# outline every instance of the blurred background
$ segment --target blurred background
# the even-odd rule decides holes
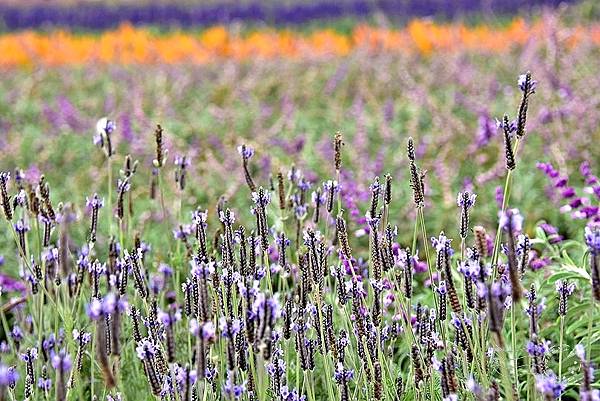
[[[576,0],[392,0],[295,0],[273,1],[246,0],[234,1],[206,0],[198,2],[182,0],[169,1],[163,0],[120,0],[98,1],[70,0],[4,0],[0,9],[2,25],[5,30],[33,28],[58,27],[94,30],[112,28],[126,22],[135,25],[152,25],[173,27],[200,28],[216,24],[229,24],[234,23],[283,26],[346,19],[365,21],[377,20],[400,23],[419,17],[442,19],[486,19],[539,12],[540,8],[553,8],[563,5],[576,3]],[[591,17],[599,11],[593,0],[581,6],[581,11]]]

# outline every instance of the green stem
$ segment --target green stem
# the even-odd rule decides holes
[[[507,366],[506,359],[506,353],[501,344],[498,344],[500,348],[497,353],[499,357],[500,366],[501,370],[501,378],[505,393],[504,397],[505,399],[514,401],[514,396],[510,380],[510,375],[509,370]]]
[[[563,351],[564,329],[564,317],[562,314],[560,317],[560,324],[559,345],[559,355],[558,376],[559,382],[561,381],[562,377],[562,369]],[[562,397],[562,392],[559,396],[559,401],[560,401]]]
[[[411,251],[413,255],[416,251],[417,237],[419,220],[417,215],[417,218],[416,216],[415,220],[413,235],[412,246]]]
[[[501,228],[499,220],[495,236],[494,245],[491,262],[492,266],[494,270],[493,274],[494,280],[497,272],[496,266],[499,255],[500,246],[501,238]],[[505,181],[501,210],[501,212],[503,215],[508,207],[510,197],[511,185],[511,179],[513,170],[508,170]],[[519,147],[519,138],[517,138],[515,142],[514,149],[515,158]]]
[[[107,175],[108,183],[107,181],[108,187],[108,211],[107,216],[109,228],[109,233],[111,237],[113,232],[112,215],[113,211],[112,210],[112,167],[111,158],[109,155],[107,158]]]
[[[160,195],[160,199],[161,205],[163,222],[166,218],[166,211],[164,197],[164,191],[162,183],[162,179],[161,168],[160,170],[159,168],[157,177]]]
[[[517,345],[516,336],[516,332],[515,309],[515,303],[513,302],[511,306],[511,335],[512,349],[513,367],[513,371],[515,383],[517,389],[519,388],[518,365]]]
[[[589,319],[588,319],[587,340],[587,344],[586,349],[588,353],[589,351],[590,357],[592,354],[591,350],[591,346],[592,328],[593,328],[595,315],[594,310],[594,302],[593,300],[590,306],[591,306],[591,315]],[[594,254],[589,256],[594,257]]]

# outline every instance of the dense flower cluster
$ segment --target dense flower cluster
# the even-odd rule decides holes
[[[160,126],[144,137],[146,162],[124,154],[117,139],[121,125],[103,117],[85,142],[103,168],[95,169],[93,195],[60,203],[53,182],[42,175],[24,180],[21,170],[0,173],[0,199],[8,235],[12,236],[11,264],[18,267],[27,286],[25,297],[3,304],[9,336],[0,345],[0,399],[47,399],[53,393],[58,401],[82,394],[105,395],[108,400],[129,399],[200,400],[379,400],[439,398],[452,401],[469,392],[475,400],[518,399],[530,391],[550,400],[576,389],[592,400],[598,393],[594,389],[593,361],[577,346],[582,378],[562,360],[576,342],[588,340],[588,334],[568,326],[581,323],[584,307],[595,316],[600,298],[600,228],[592,219],[578,230],[576,241],[562,241],[555,226],[543,222],[540,228],[547,236],[532,236],[530,211],[511,198],[511,184],[523,177],[518,143],[528,146],[536,134],[525,129],[527,110],[541,87],[528,72],[511,82],[518,97],[516,123],[504,117],[501,134],[489,138],[498,142],[499,164],[505,182],[498,207],[474,181],[464,180],[460,189],[448,196],[449,214],[435,221],[431,179],[420,138],[407,138],[402,168],[386,173],[387,164],[365,168],[370,186],[360,187],[344,163],[362,149],[338,132],[327,144],[331,162],[316,175],[301,164],[266,163],[264,156],[274,149],[235,137],[240,146],[221,153],[236,156],[230,169],[202,171],[201,180],[190,160],[215,157],[207,152],[192,159],[185,151],[170,159],[166,148],[176,149],[171,132]],[[220,193],[202,180],[210,174],[232,188]],[[588,165],[582,174],[590,187],[598,184]],[[427,235],[434,223],[446,229],[435,237]],[[588,319],[589,334],[597,331],[595,319]],[[481,208],[491,211],[485,221],[476,212]],[[232,202],[233,190],[245,202]]]

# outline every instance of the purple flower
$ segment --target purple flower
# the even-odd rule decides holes
[[[237,386],[234,382],[234,377],[233,372],[227,371],[227,379],[223,385],[222,388],[224,395],[228,398],[240,399],[246,390],[246,386],[245,382]]]
[[[93,208],[102,208],[104,205],[104,200],[99,198],[98,194],[96,193],[91,197],[93,198],[86,197],[86,207],[90,209]]]
[[[540,357],[548,353],[550,349],[550,341],[546,340],[544,340],[540,342],[528,341],[526,348],[527,351],[530,356],[539,357]]]
[[[517,128],[517,124],[516,120],[509,121],[507,129],[510,135],[512,135],[516,132]],[[497,129],[504,129],[504,122],[500,120],[496,119],[496,125]]]
[[[561,195],[564,199],[568,199],[574,197],[576,194],[575,189],[572,187],[566,187],[566,188],[562,190]]]
[[[56,343],[56,337],[54,333],[51,333],[49,336],[42,341],[42,348],[46,351],[50,352],[50,351],[54,350]]]
[[[453,312],[452,312],[451,316],[452,316],[451,322],[457,329],[461,329],[463,324],[466,326],[472,326],[472,321],[466,316],[461,317]]]
[[[8,171],[3,171],[1,172],[0,173],[0,181],[3,181],[5,185],[9,182],[11,177],[11,173]]]
[[[280,249],[286,248],[290,246],[290,239],[282,235],[275,235],[275,240],[277,245]]]
[[[197,380],[197,374],[196,370],[190,370],[181,366],[177,366],[175,376],[176,376],[176,380],[181,389],[188,383],[185,382],[189,379],[189,384],[194,385]]]
[[[280,394],[282,401],[306,401],[306,396],[304,395],[300,396],[297,389],[292,389],[291,391],[287,385],[281,387]]]
[[[265,207],[271,202],[271,193],[265,190],[261,187],[257,192],[253,192],[252,195],[252,199],[253,201],[256,205],[264,208]]]
[[[235,214],[229,209],[224,210],[226,211],[220,211],[219,215],[219,219],[222,223],[232,225],[235,223]]]
[[[497,129],[496,124],[492,118],[491,119],[488,113],[484,113],[479,116],[478,123],[478,129],[476,137],[476,143],[478,149],[488,144],[493,137],[497,134]]]
[[[177,321],[181,320],[181,312],[178,308],[175,312],[171,313],[166,312],[162,311],[162,310],[158,312],[158,318],[161,323],[166,327],[172,326]]]
[[[175,239],[182,240],[186,239],[187,237],[191,235],[192,231],[192,226],[188,224],[184,225],[180,225],[175,229],[172,231]]]
[[[497,186],[495,190],[495,200],[497,205],[499,209],[502,208],[503,203],[504,199],[504,194],[502,186]]]
[[[77,342],[81,341],[83,345],[88,344],[91,340],[91,333],[86,332],[82,332],[76,329],[75,328],[72,332],[73,339],[77,341]]]
[[[585,241],[589,249],[592,254],[596,255],[600,254],[600,224],[596,223],[590,223],[585,227],[584,238],[585,236]]]
[[[156,348],[153,342],[146,338],[141,340],[139,344],[136,348],[137,356],[142,360],[150,360],[156,353]]]
[[[479,260],[468,259],[467,260],[459,262],[458,268],[457,270],[466,277],[474,279],[478,277],[480,272],[479,265]]]
[[[299,182],[299,181],[302,177],[302,171],[294,166],[292,166],[292,168],[288,171],[287,175],[287,179],[292,182],[295,183]]]
[[[40,377],[38,380],[37,387],[41,390],[45,392],[49,392],[52,386],[52,380],[49,378],[43,379],[45,378]]]
[[[47,263],[49,263],[57,261],[59,257],[59,252],[57,248],[56,247],[52,247],[52,248],[47,249],[42,252],[42,259]]]
[[[572,214],[572,217],[578,219],[590,219],[594,218],[596,219],[592,221],[600,221],[600,217],[598,214],[600,210],[600,207],[596,206],[586,206],[584,207],[580,209],[582,210],[577,211]]]
[[[354,379],[354,371],[350,369],[346,369],[342,364],[343,363],[338,363],[338,365],[334,374],[334,380],[338,383],[346,383]]]
[[[428,270],[428,266],[426,261],[424,261],[418,260],[416,254],[414,257],[415,260],[414,269],[415,274],[416,273],[423,273],[427,271]]]
[[[116,123],[113,121],[105,117],[104,117],[100,119],[99,119],[96,125],[96,133],[99,135],[104,134],[108,135],[112,133],[112,132],[116,130]]]
[[[340,186],[336,180],[328,180],[323,183],[323,192],[326,193],[330,193],[330,191],[333,191],[333,194],[337,194],[340,190]]]
[[[174,163],[176,166],[183,167],[183,168],[188,167],[191,165],[191,161],[189,157],[185,156],[177,156],[174,161]]]
[[[27,204],[27,195],[25,191],[26,190],[21,189],[15,197],[14,201],[16,205],[23,207],[25,207]]]
[[[545,233],[548,237],[548,239],[551,244],[555,244],[562,241],[563,240],[563,236],[562,236],[558,233],[558,229],[554,226],[547,223],[541,223],[539,226]]]
[[[457,198],[457,206],[462,208],[469,209],[473,207],[474,206],[477,195],[476,194],[467,191],[463,192],[459,192]]]
[[[129,180],[125,180],[119,179],[117,185],[118,190],[123,192],[127,192],[130,190],[131,186]]]
[[[118,300],[114,293],[108,293],[102,300],[95,298],[86,306],[86,312],[88,316],[93,320],[97,320],[106,315],[112,313],[116,310],[121,312],[125,312],[128,308],[128,303],[126,297],[119,297]]]
[[[162,274],[166,277],[168,277],[172,276],[173,272],[173,268],[168,265],[164,263],[160,263],[158,268],[158,272]]]
[[[210,342],[214,341],[216,336],[216,332],[214,324],[210,321],[199,324],[196,319],[192,319],[189,324],[190,326],[190,332],[195,336],[201,338],[205,341]]]
[[[87,305],[86,310],[87,316],[94,320],[98,320],[102,315],[103,312],[102,307],[102,301],[98,299],[95,298]]]
[[[442,251],[446,249],[450,252],[449,256],[452,256],[453,252],[453,251],[450,247],[450,246],[452,239],[446,237],[444,232],[443,231],[439,234],[438,238],[432,237],[431,236],[431,241],[432,245],[436,250],[438,252]]]
[[[0,387],[5,387],[7,386],[14,387],[19,378],[19,374],[17,370],[13,367],[8,367],[0,362]]]
[[[538,375],[536,378],[536,386],[537,390],[545,396],[556,399],[561,395],[565,388],[565,384],[557,379],[556,375],[552,372],[548,373],[550,374]]]
[[[23,219],[19,219],[14,225],[14,228],[17,233],[24,233],[30,231],[30,227],[28,223],[24,220]]]
[[[205,370],[205,378],[209,381],[213,381],[216,377],[218,372],[216,367],[214,366],[212,367],[207,367]]]
[[[537,86],[537,81],[535,80],[531,80],[529,81],[529,85],[527,85],[528,79],[527,74],[520,74],[518,78],[518,86],[520,90],[524,92],[527,91],[530,93],[534,93]]]
[[[249,288],[246,286],[243,280],[239,280],[237,283],[238,289],[241,296],[245,298],[248,297],[248,294],[253,298],[258,294],[260,289],[259,290],[260,282],[257,280],[253,280],[252,286]]]
[[[207,223],[208,211],[206,210],[202,211],[200,210],[196,210],[192,212],[192,219],[194,224],[199,227],[206,227]]]
[[[52,367],[57,370],[61,372],[67,372],[71,370],[72,364],[71,358],[65,349],[61,349],[58,353],[54,353],[51,360]]]
[[[251,158],[254,154],[254,149],[245,145],[239,145],[237,149],[239,154],[241,155],[243,159],[247,160]]]
[[[555,284],[556,291],[559,293],[563,293],[567,296],[568,296],[572,295],[575,289],[575,284],[573,283],[563,282],[562,280],[558,280]]]
[[[515,209],[507,209],[503,214],[501,210],[498,214],[500,220],[499,222],[500,226],[503,230],[508,231],[509,227],[509,221],[513,227],[510,227],[513,232],[521,232],[523,223],[523,217],[518,209],[514,208]]]
[[[326,203],[326,195],[320,191],[318,189],[317,191],[313,191],[311,195],[311,201],[313,206],[315,207],[318,205],[316,204],[321,205]]]
[[[267,364],[266,368],[268,373],[270,377],[281,377],[285,374],[286,368],[286,363],[284,359],[278,358],[277,365],[276,367],[276,364],[272,362]]]
[[[24,336],[23,332],[19,326],[15,324],[12,329],[10,334],[14,341],[18,342],[22,341]]]
[[[597,177],[593,175],[591,171],[591,167],[589,161],[583,161],[580,166],[579,170],[581,174],[585,179],[586,184],[591,185],[597,184],[599,181]]]
[[[266,297],[264,293],[258,293],[252,307],[252,311],[255,316],[264,316],[266,310],[268,309],[271,315],[271,319],[275,320],[281,316],[281,307],[277,299],[273,297]]]
[[[165,278],[163,275],[159,274],[151,274],[150,276],[149,283],[149,287],[153,294],[158,294],[164,289],[165,285]]]
[[[533,271],[536,271],[541,269],[551,264],[551,259],[547,257],[537,257],[537,253],[538,252],[534,251],[531,252],[535,255],[531,259],[529,263],[530,267]]]
[[[195,260],[190,261],[192,275],[196,277],[207,276],[212,275],[215,271],[215,261],[203,262]]]
[[[303,191],[306,191],[311,188],[312,184],[307,180],[303,178],[301,178],[298,182],[298,188]]]
[[[29,348],[26,353],[24,353],[20,354],[20,359],[25,362],[31,362],[38,359],[38,353],[37,348]]]

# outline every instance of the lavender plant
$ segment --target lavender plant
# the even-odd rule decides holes
[[[15,262],[28,286],[21,301],[3,304],[0,315],[5,341],[0,344],[0,400],[148,399],[177,400],[407,400],[411,399],[548,400],[579,394],[580,399],[597,400],[593,371],[596,355],[598,301],[600,297],[600,226],[591,218],[577,243],[548,240],[549,227],[529,238],[522,213],[511,200],[513,185],[520,175],[519,146],[527,146],[527,117],[537,83],[528,72],[517,79],[522,94],[514,124],[505,116],[501,124],[507,172],[496,227],[486,227],[471,215],[481,204],[473,188],[458,193],[459,218],[456,225],[431,238],[425,211],[434,210],[419,139],[407,138],[406,175],[375,174],[366,197],[357,202],[350,171],[343,166],[348,154],[341,132],[333,137],[330,175],[308,175],[294,165],[272,167],[259,162],[264,149],[241,143],[235,173],[245,185],[235,190],[246,198],[245,209],[227,203],[228,192],[205,209],[193,195],[193,189],[204,188],[187,156],[176,157],[171,183],[167,180],[166,145],[169,133],[160,126],[146,140],[155,151],[148,182],[142,181],[144,167],[118,151],[110,139],[117,127],[107,119],[100,120],[95,140],[107,157],[108,202],[95,192],[83,206],[52,200],[48,180],[11,180],[11,173],[0,172],[0,196],[6,224],[14,242]],[[113,206],[111,159],[124,161]],[[410,216],[401,216],[393,212],[393,202],[414,204]],[[541,254],[549,254],[550,268],[541,270],[533,265]],[[453,249],[450,232],[459,233],[460,249]],[[587,167],[584,174],[589,185],[598,184]],[[413,192],[410,201],[402,189],[401,182]],[[149,227],[161,233],[159,238],[150,238]],[[575,354],[581,368],[572,368]]]

